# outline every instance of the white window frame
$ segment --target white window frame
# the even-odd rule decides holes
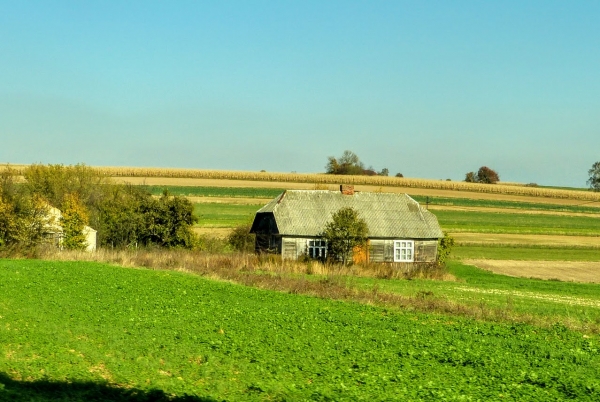
[[[312,259],[325,259],[327,256],[327,241],[323,239],[307,239],[307,250],[308,256]]]
[[[410,240],[394,240],[394,262],[414,262],[414,241]]]

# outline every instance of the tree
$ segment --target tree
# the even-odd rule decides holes
[[[477,176],[477,181],[481,183],[492,184],[494,184],[499,181],[499,176],[497,172],[491,169],[486,166],[482,166],[478,171]]]
[[[588,171],[589,177],[587,184],[589,185],[591,190],[595,192],[599,192],[600,190],[600,160],[599,162],[595,162],[592,166],[592,168]]]
[[[365,246],[367,241],[368,229],[366,222],[359,216],[357,211],[349,207],[343,207],[332,215],[332,220],[326,226],[324,231],[321,236],[327,241],[328,252],[330,257],[335,260],[341,260],[345,266],[348,262],[354,248],[358,246]]]
[[[67,249],[74,250],[85,250],[88,245],[85,233],[84,232],[85,227],[88,223],[88,215],[77,194],[66,194],[63,204],[62,216],[60,220],[60,224],[63,230],[63,237],[62,246]]]
[[[338,160],[332,156],[328,157],[328,162],[326,166],[326,173],[330,174],[347,175],[362,175],[364,172],[364,165],[356,154],[351,151],[346,150]]]
[[[389,169],[385,168],[383,168],[379,174],[381,176],[389,176]]]
[[[468,172],[465,177],[465,180],[463,181],[471,183],[477,182],[477,178],[474,172]]]
[[[478,171],[476,175],[474,172],[468,172],[465,177],[465,182],[477,183],[494,184],[499,181],[499,176],[497,172],[493,170],[486,166],[482,166]]]

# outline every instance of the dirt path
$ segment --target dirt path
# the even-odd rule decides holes
[[[139,185],[143,184],[148,185],[214,187],[270,188],[293,189],[323,189],[336,190],[340,187],[334,185],[326,185],[310,183],[278,182],[243,180],[197,179],[176,178],[142,177],[114,177],[115,182]],[[528,196],[521,196],[449,190],[426,189],[403,187],[389,187],[362,185],[356,185],[355,189],[359,191],[405,193],[411,195],[439,197],[515,201],[561,205],[582,205],[600,208],[600,202],[593,202],[569,199],[562,199]]]
[[[523,245],[536,245],[559,246],[567,246],[600,247],[600,237],[582,236],[539,235],[517,234],[470,233],[466,233],[460,232],[458,233],[450,233],[454,238],[458,244],[484,245],[488,244]]]
[[[562,281],[566,281],[590,283],[600,283],[600,262],[577,262],[555,261],[526,261],[504,260],[463,260],[464,263],[488,270],[495,273],[517,277],[547,279],[557,279]]]

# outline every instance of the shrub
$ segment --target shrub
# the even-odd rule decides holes
[[[248,224],[239,225],[233,228],[227,239],[228,244],[235,250],[242,252],[254,252],[255,248],[255,234],[250,233],[251,225],[250,223],[246,223]]]
[[[447,260],[451,253],[452,248],[455,244],[455,239],[446,232],[444,232],[444,237],[439,240],[438,247],[438,251],[437,260],[438,264],[443,265],[445,264]]]

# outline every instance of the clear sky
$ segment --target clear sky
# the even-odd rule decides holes
[[[498,171],[502,180],[585,187],[588,169],[600,158],[600,1],[588,1],[324,1],[107,1],[57,1],[0,0],[0,162],[177,167],[214,169],[323,172],[328,156],[339,156],[346,148],[355,152],[366,165],[411,177],[462,180],[466,172],[486,165]]]

